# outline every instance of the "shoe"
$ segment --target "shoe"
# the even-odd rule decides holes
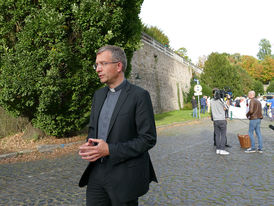
[[[257,151],[255,149],[249,148],[244,152],[249,153],[255,153]]]
[[[219,150],[219,154],[222,155],[229,155],[230,153],[224,150]]]
[[[220,154],[220,150],[218,148],[216,151],[216,154]]]
[[[262,149],[258,149],[257,152],[259,153],[263,153],[263,150]]]
[[[225,147],[231,148],[232,146],[228,144],[226,144]]]

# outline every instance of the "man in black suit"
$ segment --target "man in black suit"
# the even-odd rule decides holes
[[[156,144],[156,130],[152,105],[149,93],[145,90],[129,83],[124,76],[127,64],[126,56],[123,50],[118,47],[109,45],[101,48],[97,51],[96,63],[94,67],[100,79],[101,83],[108,85],[96,91],[93,98],[87,142],[79,147],[79,155],[85,160],[90,162],[82,176],[79,183],[80,188],[87,185],[86,200],[87,198],[87,205],[98,206],[106,206],[110,205],[115,206],[132,206],[138,205],[138,197],[144,195],[149,189],[149,183],[157,180],[148,151]]]

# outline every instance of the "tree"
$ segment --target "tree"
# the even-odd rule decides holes
[[[235,65],[239,63],[241,59],[241,55],[238,53],[234,53],[236,54],[228,55],[228,57],[230,62]]]
[[[201,75],[201,81],[210,87],[213,88],[218,87],[216,88],[222,89],[227,87],[230,88],[234,95],[235,96],[239,96],[243,94],[242,86],[240,76],[235,67],[233,67],[230,63],[228,59],[228,55],[224,53],[223,54],[215,53],[211,53],[205,63],[205,67],[203,72]]]
[[[264,60],[267,56],[271,56],[271,46],[270,42],[266,39],[261,39],[259,43],[259,51],[257,55],[259,59],[260,60]]]
[[[87,125],[93,94],[97,88],[102,86],[92,66],[95,60],[97,48],[107,44],[113,44],[123,47],[130,63],[134,51],[138,48],[141,35],[141,22],[138,16],[143,0],[124,1],[120,0],[99,0],[95,1],[83,0],[39,0],[23,1],[9,0],[0,2],[0,105],[15,115],[26,116],[36,127],[41,129],[50,135],[65,136],[72,134]],[[126,75],[131,71],[129,66]]]
[[[235,70],[236,69],[240,76],[240,78],[243,94],[247,94],[249,91],[253,90],[252,87],[253,89],[254,82],[255,80],[249,75],[245,69],[244,69],[239,65],[234,65]]]
[[[251,56],[250,56],[245,55],[241,57],[241,61],[239,63],[240,66],[246,70],[251,77],[257,80],[260,80],[261,82],[262,78],[263,68],[259,61],[255,58]]]
[[[269,93],[274,92],[274,80],[270,82],[269,86],[268,86],[266,91]]]
[[[197,83],[193,80],[195,79],[200,80],[198,79],[200,78],[195,75],[194,74],[192,79],[191,80],[191,84],[190,82],[191,86],[189,92],[187,93],[187,97],[185,103],[190,102],[191,102],[191,100],[194,95],[194,87]],[[212,96],[212,88],[209,87],[209,86],[205,84],[200,82],[200,84],[202,87],[202,96]]]
[[[157,41],[163,45],[167,47],[169,47],[169,39],[164,33],[162,30],[155,26],[150,26],[150,27],[143,24],[143,31],[152,37]]]
[[[203,69],[205,65],[205,63],[207,60],[207,56],[203,55],[204,56],[200,56],[198,59],[198,64],[197,65],[198,67]]]
[[[255,58],[251,56],[242,56],[239,65],[245,69],[249,74],[252,77],[256,80],[258,80],[264,83],[268,83],[269,81],[273,79],[274,75],[274,58],[273,58],[270,56],[266,56],[264,60],[260,61],[259,61]]]
[[[179,49],[175,51],[175,53],[182,57],[186,60],[191,62],[191,60],[187,55],[187,49],[183,47],[179,48]]]
[[[255,91],[256,95],[260,95],[264,94],[264,88],[262,82],[255,80],[257,81],[254,81],[252,86],[252,90]]]
[[[272,80],[274,79],[274,58],[273,58],[269,56],[267,56],[261,63],[263,70],[262,68],[261,78],[260,80],[265,83],[267,83]]]

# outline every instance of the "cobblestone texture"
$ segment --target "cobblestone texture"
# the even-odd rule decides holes
[[[211,121],[207,119],[199,121],[199,123],[192,123],[168,127],[159,128],[157,145],[150,152],[151,156],[158,178],[159,184],[152,183],[149,192],[140,198],[139,205],[145,206],[184,205],[274,205],[273,179],[273,147],[274,131],[268,128],[269,120],[263,120],[261,129],[264,143],[264,154],[257,153],[247,154],[240,148],[237,134],[247,134],[248,126],[248,120],[236,120],[228,121],[228,133],[227,131],[228,142],[233,147],[228,149],[231,154],[227,156],[216,155],[213,145],[213,126]],[[78,181],[87,164],[76,153],[54,160],[46,160],[23,163],[0,165],[0,205],[14,205],[18,206],[23,205],[66,205],[77,206],[85,205],[85,188],[78,188]]]

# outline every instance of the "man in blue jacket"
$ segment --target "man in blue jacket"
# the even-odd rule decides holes
[[[206,104],[206,100],[204,96],[203,96],[200,101],[201,105],[201,113],[205,114]]]

